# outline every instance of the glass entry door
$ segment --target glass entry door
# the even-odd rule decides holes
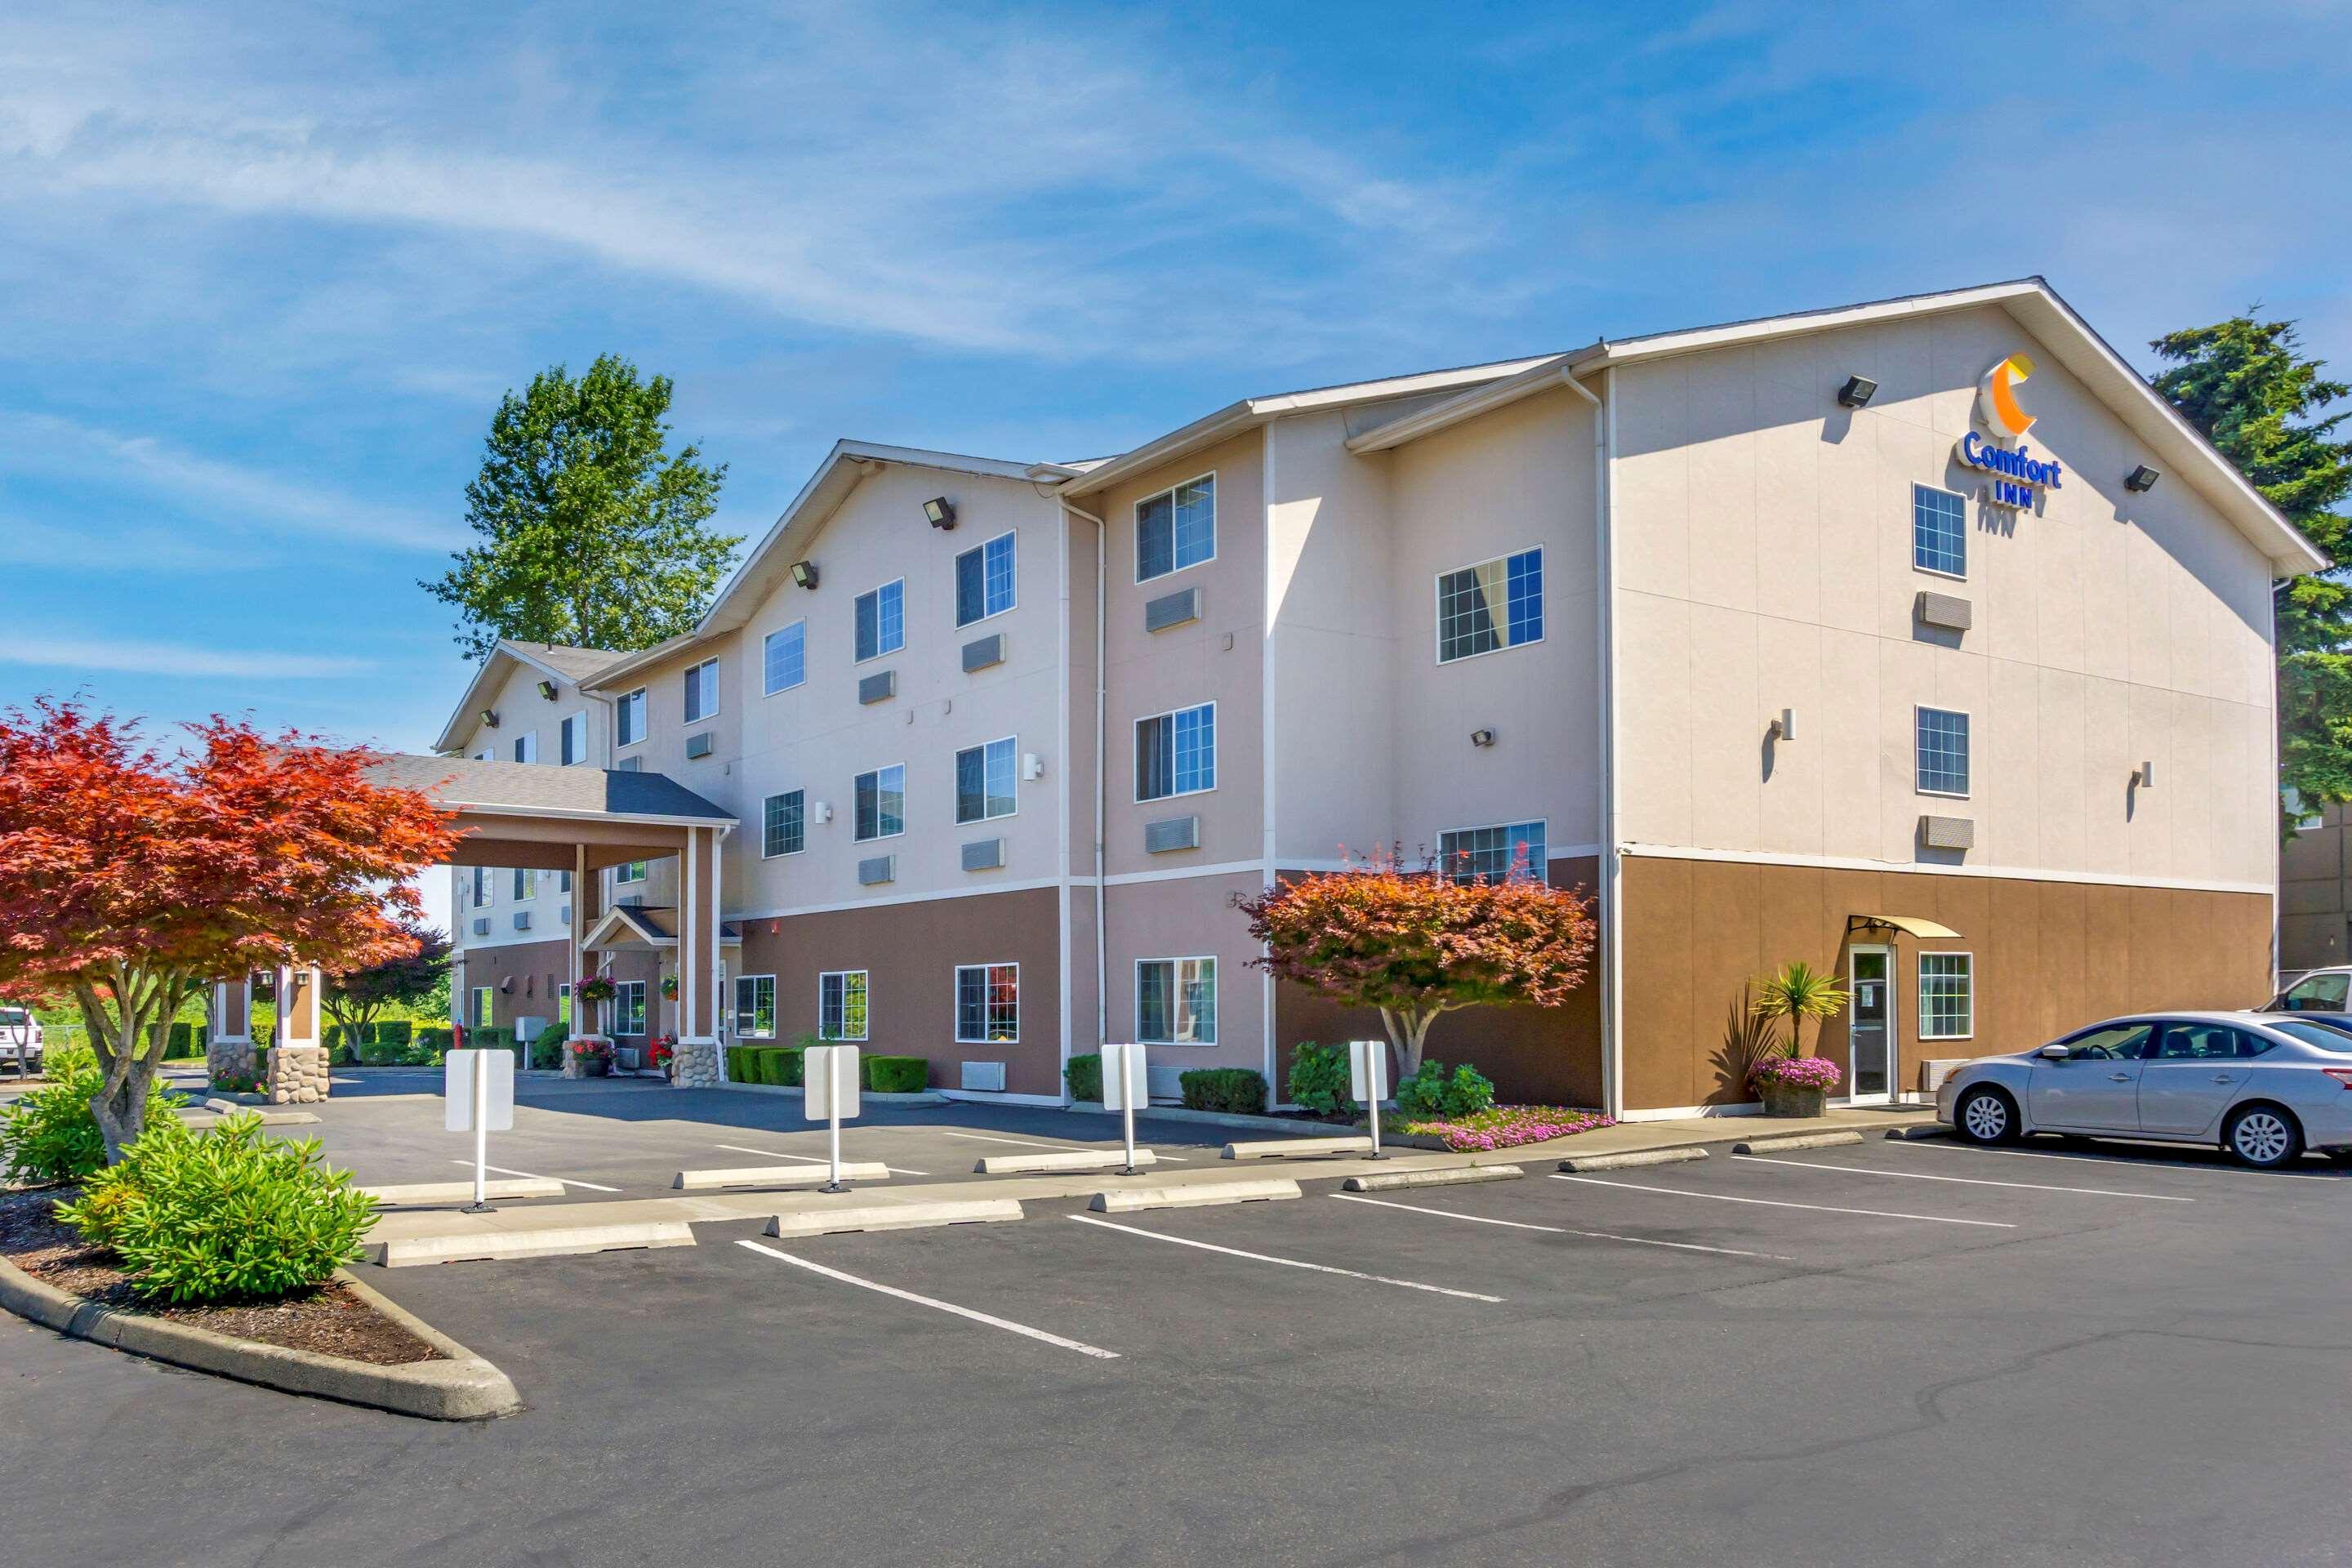
[[[1895,1075],[1892,995],[1893,951],[1886,947],[1855,947],[1851,953],[1849,1022],[1850,1070],[1847,1089],[1850,1101],[1860,1104],[1890,1102]]]

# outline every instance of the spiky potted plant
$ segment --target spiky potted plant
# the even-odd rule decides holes
[[[1802,1053],[1802,1032],[1806,1019],[1824,1019],[1843,1011],[1850,997],[1832,974],[1815,970],[1803,961],[1792,961],[1757,983],[1753,1011],[1761,1019],[1788,1019],[1789,1034],[1786,1048],[1754,1063],[1748,1081],[1762,1100],[1765,1115],[1776,1117],[1818,1117],[1823,1113],[1827,1094],[1841,1079],[1835,1062]]]

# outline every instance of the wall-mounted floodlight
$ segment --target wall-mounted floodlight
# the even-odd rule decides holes
[[[956,514],[953,503],[946,497],[936,497],[925,501],[923,505],[924,515],[931,526],[945,531],[951,531],[956,525]]]
[[[553,701],[558,699],[558,689],[553,681],[543,679],[537,683],[537,690],[545,700]]]
[[[1782,741],[1794,741],[1793,710],[1784,708],[1779,717],[1772,721],[1769,728],[1773,738]]]
[[[499,719],[496,710],[485,709],[480,710],[478,717],[482,726],[493,729],[499,727]]]
[[[1485,748],[1490,747],[1495,743],[1496,732],[1492,728],[1484,728],[1473,731],[1470,737],[1473,747]]]
[[[1874,380],[1857,374],[1853,374],[1848,377],[1837,394],[1837,399],[1841,405],[1850,408],[1860,408],[1868,405],[1879,385]]]
[[[818,584],[818,571],[812,562],[805,561],[793,563],[790,574],[794,584],[804,589],[814,589]]]
[[[2135,492],[2145,492],[2152,489],[2161,477],[2160,472],[2142,463],[2135,467],[2125,478],[2126,489]]]

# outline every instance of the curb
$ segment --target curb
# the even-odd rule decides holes
[[[1678,1146],[1562,1158],[1557,1166],[1560,1171],[1573,1173],[1641,1167],[1689,1162],[1709,1158],[1707,1149],[1698,1145]]]
[[[1033,1154],[981,1157],[974,1165],[974,1174],[1089,1173],[1125,1168],[1128,1163],[1124,1149],[1109,1151],[1079,1150]],[[1138,1168],[1158,1165],[1159,1162],[1155,1151],[1139,1147],[1133,1162]]]
[[[471,1180],[383,1185],[357,1188],[386,1207],[427,1206],[443,1204],[470,1202],[474,1192]],[[485,1182],[485,1198],[514,1200],[563,1196],[566,1190],[562,1183],[551,1178],[501,1178]]]
[[[1227,1143],[1222,1151],[1222,1159],[1236,1161],[1248,1159],[1371,1153],[1374,1144],[1369,1134],[1349,1136]]]
[[[1510,1164],[1491,1165],[1408,1171],[1348,1177],[1342,1184],[1343,1192],[1360,1193],[1504,1181],[1524,1178],[1524,1168]]]
[[[447,1360],[399,1366],[380,1366],[321,1353],[247,1341],[191,1326],[121,1312],[56,1289],[0,1258],[0,1306],[67,1336],[164,1363],[289,1393],[371,1407],[428,1420],[486,1420],[519,1410],[521,1398],[507,1373],[341,1269],[334,1277],[374,1310],[430,1344]]]
[[[1916,1141],[1928,1139],[1955,1137],[1955,1131],[1950,1125],[1937,1122],[1886,1130],[1885,1139],[1891,1141]]]
[[[931,1090],[910,1092],[884,1092],[860,1089],[860,1100],[889,1104],[940,1106],[953,1103],[943,1094]],[[756,1085],[731,1081],[708,1086],[715,1089],[805,1098],[803,1086]]]
[[[776,1237],[802,1237],[848,1232],[890,1230],[1023,1220],[1026,1215],[1020,1203],[1013,1198],[908,1203],[856,1208],[805,1211],[772,1215],[762,1234]]]
[[[1299,1198],[1303,1194],[1296,1181],[1286,1179],[1265,1179],[1152,1188],[1139,1188],[1106,1191],[1096,1194],[1087,1205],[1090,1212],[1112,1214],[1183,1207],[1204,1206]]]
[[[1244,1129],[1257,1129],[1308,1137],[1327,1135],[1336,1123],[1236,1113],[1202,1111],[1179,1106],[1155,1105],[1138,1109],[1137,1121],[1156,1119]],[[1073,1101],[1064,1109],[1073,1113],[1116,1115],[1098,1101]]]
[[[410,1237],[368,1244],[368,1260],[388,1268],[467,1261],[490,1261],[696,1245],[689,1225],[684,1221],[654,1221],[625,1224],[507,1232],[490,1231]]]
[[[689,1192],[724,1190],[733,1188],[790,1188],[824,1186],[831,1180],[830,1166],[823,1164],[682,1170],[674,1176],[673,1189]],[[844,1162],[841,1168],[844,1181],[887,1181],[890,1172],[885,1163]]]
[[[1751,1154],[1843,1146],[1858,1145],[1865,1142],[1860,1131],[1835,1131],[1745,1141],[1733,1143],[1731,1152],[1735,1154]]]

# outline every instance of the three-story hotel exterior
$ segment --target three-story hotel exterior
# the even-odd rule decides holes
[[[1591,978],[1570,1007],[1474,1010],[1440,1023],[1430,1053],[1477,1063],[1510,1095],[1655,1115],[1745,1101],[1723,1062],[1724,1025],[1748,978],[1799,958],[1847,978],[1854,1002],[1821,1037],[1858,1102],[1919,1092],[1927,1062],[2026,1047],[2076,1023],[2130,1007],[2253,1005],[2269,984],[2276,876],[2272,584],[2325,563],[2039,279],[1238,402],[1108,460],[1051,465],[840,442],[688,635],[635,655],[509,643],[482,666],[441,742],[446,755],[660,774],[735,826],[687,837],[717,845],[716,1033],[732,1040],[816,1034],[927,1058],[949,1092],[1060,1102],[1062,1063],[1109,1038],[1151,1042],[1155,1067],[1250,1066],[1277,1087],[1290,1047],[1379,1029],[1259,973],[1234,897],[1391,843],[1498,875],[1517,858],[1593,899],[1601,939]],[[577,946],[624,983],[611,1022],[625,1049],[678,1024],[660,993],[685,880],[700,908],[712,875],[701,853],[588,874],[457,874],[462,1006],[472,1022],[558,1016]]]

